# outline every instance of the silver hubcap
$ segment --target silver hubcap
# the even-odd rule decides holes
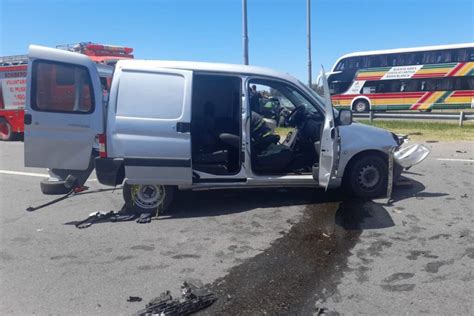
[[[365,189],[372,189],[376,186],[380,179],[380,175],[378,170],[375,166],[371,165],[368,165],[361,169],[358,179],[359,180],[359,184]]]
[[[153,209],[157,208],[161,204],[162,204],[165,197],[164,187],[160,185],[132,185],[131,191],[132,193],[132,199],[135,205],[145,209]]]
[[[366,109],[366,104],[363,102],[358,102],[356,105],[356,111],[359,112],[364,112]]]

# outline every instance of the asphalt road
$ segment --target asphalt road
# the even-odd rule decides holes
[[[474,314],[474,271],[474,142],[428,143],[433,152],[428,159],[405,174],[413,185],[395,188],[393,206],[384,206],[384,200],[364,201],[345,199],[340,192],[302,189],[193,192],[179,194],[171,213],[149,224],[103,222],[78,230],[73,224],[96,211],[119,210],[123,205],[120,190],[78,195],[44,209],[29,213],[24,210],[29,206],[40,204],[52,198],[40,193],[39,182],[46,170],[23,168],[23,143],[0,143],[0,314],[75,315],[131,314],[143,308],[148,301],[167,289],[178,296],[179,287],[184,280],[208,287],[218,294],[219,300],[202,314],[240,314],[287,313],[312,314],[320,307],[333,314]],[[127,303],[128,296],[142,296],[143,302]],[[91,189],[104,188],[95,181],[89,181]]]

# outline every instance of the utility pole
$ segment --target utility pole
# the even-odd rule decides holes
[[[248,39],[247,20],[247,0],[242,0],[242,16],[243,36],[243,54],[244,64],[247,65],[249,64],[248,51]]]
[[[308,85],[311,89],[312,81],[312,71],[311,50],[311,20],[310,1],[312,0],[307,0],[307,43],[308,63]]]

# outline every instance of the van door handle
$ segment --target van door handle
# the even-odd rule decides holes
[[[191,125],[189,122],[178,122],[176,126],[176,131],[180,133],[190,133]]]
[[[32,115],[28,113],[24,115],[24,124],[26,125],[30,125],[32,122]]]

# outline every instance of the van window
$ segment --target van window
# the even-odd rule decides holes
[[[33,66],[33,76],[31,98],[31,105],[34,110],[52,112],[91,113],[93,109],[94,100],[92,84],[90,78],[87,68],[81,66],[63,63],[44,61],[36,61]]]
[[[177,119],[181,117],[184,105],[185,78],[179,75],[174,74],[128,71],[124,70],[120,77],[120,85],[117,100],[117,116],[144,118],[165,119]]]

